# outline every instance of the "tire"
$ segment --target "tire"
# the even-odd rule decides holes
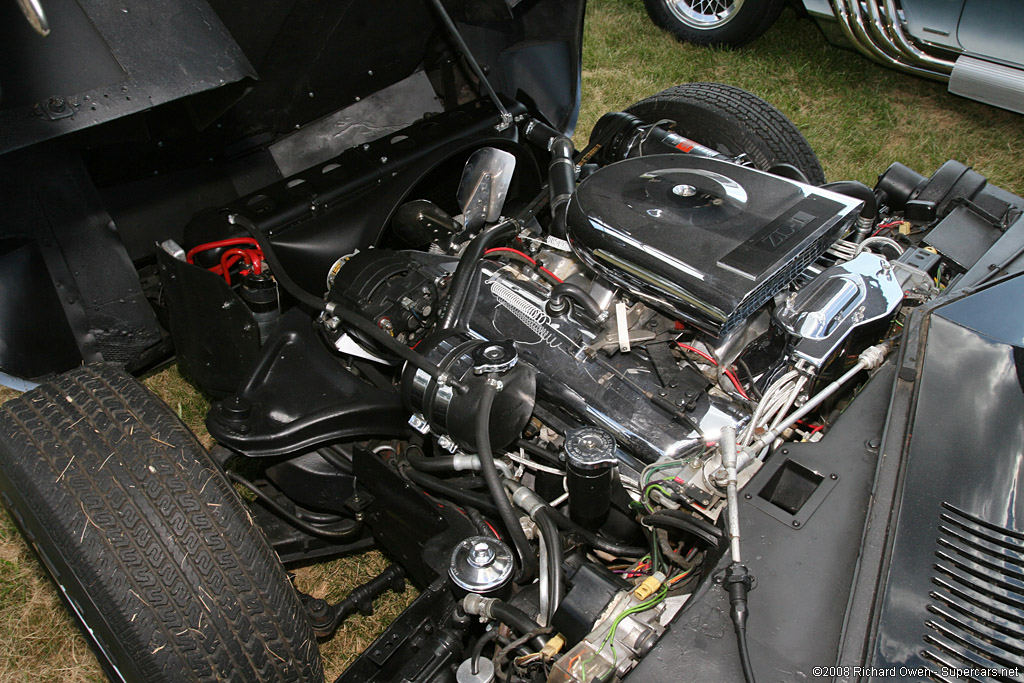
[[[710,45],[736,47],[749,43],[764,33],[778,17],[784,5],[784,0],[645,0],[647,13],[656,25],[671,32],[678,41],[700,45]]]
[[[75,370],[0,406],[0,498],[54,580],[67,607],[78,620],[108,676],[114,681],[323,681],[322,666],[311,626],[278,560],[220,470],[171,410],[132,378],[108,365],[92,365]]]
[[[809,143],[790,120],[766,101],[749,92],[729,85],[713,83],[690,83],[670,88],[630,106],[626,111],[649,123],[667,119],[675,123],[671,127],[675,132],[730,156],[745,154],[756,168],[767,171],[777,164],[789,164],[799,169],[811,184],[819,185],[825,182],[824,172]]]

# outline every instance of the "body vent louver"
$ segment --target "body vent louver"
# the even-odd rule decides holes
[[[929,610],[932,617],[926,623],[929,629],[924,639],[927,645],[922,655],[939,669],[1017,669],[1018,673],[1024,673],[1024,533],[990,523],[948,504],[943,504]],[[998,676],[965,679],[984,681],[1021,681],[1020,675],[1012,677]],[[946,678],[935,672],[932,677],[936,681],[966,680]]]

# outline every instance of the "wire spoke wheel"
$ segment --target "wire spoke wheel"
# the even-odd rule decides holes
[[[671,13],[683,23],[698,29],[710,29],[723,26],[734,18],[742,7],[744,0],[672,0],[666,3]]]
[[[647,12],[656,25],[668,30],[680,41],[703,45],[739,46],[747,43],[759,36],[775,21],[783,6],[785,0],[644,0]]]

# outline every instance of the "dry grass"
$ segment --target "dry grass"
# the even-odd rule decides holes
[[[796,122],[817,151],[830,179],[858,179],[873,185],[875,176],[895,160],[928,174],[950,157],[972,164],[995,183],[1018,194],[1024,194],[1024,177],[1018,172],[1024,144],[1024,118],[949,95],[943,86],[878,67],[858,54],[829,45],[814,25],[788,9],[765,37],[740,51],[710,50],[681,45],[651,25],[639,0],[590,0],[585,37],[583,103],[576,143],[582,144],[594,122],[606,111],[621,109],[646,96],[676,84],[693,81],[719,81],[737,85],[768,99]],[[43,573],[6,515],[0,515],[0,681],[100,681],[104,678]],[[377,601],[378,613],[372,618],[354,617],[322,649],[330,681],[412,600],[414,590],[403,595],[387,594]],[[316,596],[334,600],[383,569],[388,561],[379,553],[366,554],[297,570],[297,585]],[[209,400],[194,390],[172,366],[146,379],[147,385],[164,399],[209,447],[212,441],[202,424]],[[0,402],[14,393],[0,389]]]
[[[0,681],[57,681],[97,683],[106,680],[89,648],[61,603],[52,584],[21,537],[8,516],[0,514],[0,635]],[[4,401],[11,396],[0,394]]]
[[[65,681],[69,683],[98,683],[106,680],[84,638],[61,603],[54,587],[8,515],[0,513],[0,683],[19,681]],[[375,613],[371,616],[356,615],[348,620],[332,639],[320,644],[328,680],[334,680],[418,594],[410,585],[403,594],[386,593],[375,601]],[[294,570],[296,585],[306,593],[335,602],[344,598],[349,591],[383,571],[390,563],[380,552],[373,551]],[[144,379],[144,383],[174,410],[207,448],[214,442],[203,424],[210,400],[186,381],[174,364]],[[17,392],[0,387],[0,403],[16,396]]]
[[[1017,194],[1024,194],[1024,179],[1018,170],[1024,146],[1024,119],[1020,116],[951,95],[945,85],[882,68],[856,52],[831,46],[812,22],[787,9],[776,24],[759,40],[739,50],[705,49],[680,44],[650,23],[639,0],[599,0],[589,3],[584,45],[583,102],[576,140],[582,143],[601,114],[624,107],[646,96],[680,83],[715,80],[744,88],[770,101],[797,124],[818,154],[830,180],[853,179],[873,185],[877,175],[896,160],[928,176],[950,157],[971,165],[995,183]]]

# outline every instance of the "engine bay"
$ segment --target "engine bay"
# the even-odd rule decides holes
[[[21,2],[29,22],[10,16],[1,108],[4,215],[0,239],[0,386],[0,447],[0,536],[19,529],[18,557],[35,555],[109,680],[334,683],[609,683],[637,681],[874,680],[898,668],[922,677],[1015,680],[1020,670],[986,673],[958,668],[1020,664],[1024,358],[1021,320],[1024,199],[993,185],[1012,165],[1014,121],[951,115],[928,90],[857,76],[845,59],[787,45],[793,64],[773,87],[759,73],[781,70],[777,57],[733,72],[721,53],[711,71],[783,100],[802,128],[757,95],[724,83],[683,83],[646,97],[637,90],[676,72],[645,38],[628,56],[624,3],[590,4],[604,25],[593,43],[626,81],[584,64],[584,3],[529,0],[327,3],[128,0],[47,5]],[[50,668],[38,673],[13,654],[1,669],[44,678],[67,674],[75,647],[26,637]],[[898,163],[872,168],[878,152],[930,169],[952,153],[990,167],[993,181],[953,160],[927,176]],[[878,182],[829,181],[802,129],[829,153],[829,170]],[[28,634],[20,615],[8,632]]]
[[[979,202],[1004,226],[1020,212],[966,167],[951,161],[930,180],[894,163],[873,189],[854,182],[815,186],[789,165],[767,171],[695,144],[685,153],[678,135],[622,114],[608,114],[581,153],[537,121],[522,120],[521,129],[551,152],[549,182],[534,196],[505,202],[516,176],[517,156],[495,147],[477,147],[464,164],[456,197],[409,196],[393,213],[384,241],[337,255],[327,274],[323,299],[295,283],[258,227],[240,214],[221,212],[226,232],[219,240],[181,246],[165,243],[161,259],[204,263],[253,313],[264,347],[238,392],[215,404],[206,423],[225,451],[271,462],[259,486],[277,495],[302,520],[330,512],[320,532],[331,538],[337,524],[367,531],[427,591],[419,599],[443,616],[432,621],[454,644],[429,665],[457,668],[456,680],[591,681],[626,677],[695,595],[721,584],[730,594],[733,623],[740,639],[754,577],[742,561],[738,501],[749,481],[788,444],[820,442],[899,343],[905,317],[958,282],[967,268],[941,247],[959,209]],[[834,483],[787,459],[759,495],[783,519],[806,520]],[[398,675],[400,660],[364,654],[347,681]],[[282,397],[296,386],[295,372],[304,373],[299,401]],[[316,315],[281,310],[288,299]],[[422,507],[423,491],[443,512]],[[331,400],[312,399],[321,383]],[[402,506],[401,521],[386,510]]]

